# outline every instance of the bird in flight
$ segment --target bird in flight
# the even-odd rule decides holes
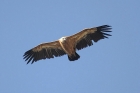
[[[91,28],[87,28],[73,35],[69,36],[61,37],[59,40],[51,42],[43,43],[40,44],[29,50],[24,53],[23,58],[23,60],[24,58],[26,62],[27,60],[27,64],[31,62],[32,65],[33,63],[38,61],[42,59],[47,59],[45,58],[49,59],[51,58],[63,56],[63,55],[67,54],[69,61],[74,61],[79,59],[80,57],[76,52],[76,50],[80,50],[89,46],[93,45],[93,41],[96,42],[102,39],[107,38],[109,38],[107,37],[112,35],[108,34],[108,32],[113,32],[109,30],[111,30],[111,26],[107,25],[104,25],[100,26]]]

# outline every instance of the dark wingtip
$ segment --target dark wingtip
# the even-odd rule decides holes
[[[108,38],[109,36],[113,36],[108,33],[113,31],[110,30],[112,29],[110,25],[101,25],[103,26],[98,26],[96,32],[95,33],[97,34],[92,36],[94,41],[95,42],[96,42],[102,39]]]
[[[27,63],[28,65],[30,62],[33,58],[34,54],[31,48],[30,50],[26,51],[23,56],[23,59],[28,62]]]
[[[106,33],[108,32],[112,32],[111,29],[112,29],[110,25],[103,25],[98,27],[97,26],[97,31],[101,32],[104,36],[106,39],[108,35],[109,36],[113,36],[111,35]]]
[[[97,31],[110,31],[111,33],[110,29],[112,29],[110,25],[101,25],[103,26],[98,26],[97,29]]]

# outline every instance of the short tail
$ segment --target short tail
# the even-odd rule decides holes
[[[68,58],[70,61],[74,61],[79,59],[80,57],[75,51],[75,55],[68,56]]]

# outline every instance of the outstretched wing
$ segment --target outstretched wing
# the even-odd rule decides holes
[[[62,48],[59,42],[60,41],[54,41],[56,42],[43,43],[31,49],[26,52],[25,52],[23,56],[24,56],[25,62],[26,60],[28,65],[29,62],[33,63],[39,60],[49,58],[47,59],[54,58],[54,55],[56,57],[61,56],[65,54],[66,54],[64,50]]]
[[[108,25],[104,25],[102,26],[90,28],[85,29],[78,33],[69,37],[69,38],[75,42],[75,45],[76,49],[80,50],[89,46],[93,45],[92,39],[95,43],[96,42],[100,40],[100,39],[109,38],[107,37],[112,35],[108,34],[107,33],[107,32],[111,32],[110,29],[111,31],[111,26]]]

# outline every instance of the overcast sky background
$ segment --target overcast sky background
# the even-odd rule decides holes
[[[140,27],[140,1],[138,0],[83,0],[0,0],[0,30],[1,34],[0,39],[0,57],[1,61],[0,64],[0,93],[140,93]],[[23,59],[23,55],[26,51],[39,44],[43,42],[48,42],[56,40],[63,36],[68,36],[76,33],[80,31],[85,28],[94,27],[107,24],[112,26],[112,36],[107,39],[101,40],[97,43],[94,43],[94,45],[77,52],[81,57],[79,60],[72,62],[69,61],[66,55],[52,59],[41,60],[37,62],[32,65],[30,64],[26,65],[26,63]]]

